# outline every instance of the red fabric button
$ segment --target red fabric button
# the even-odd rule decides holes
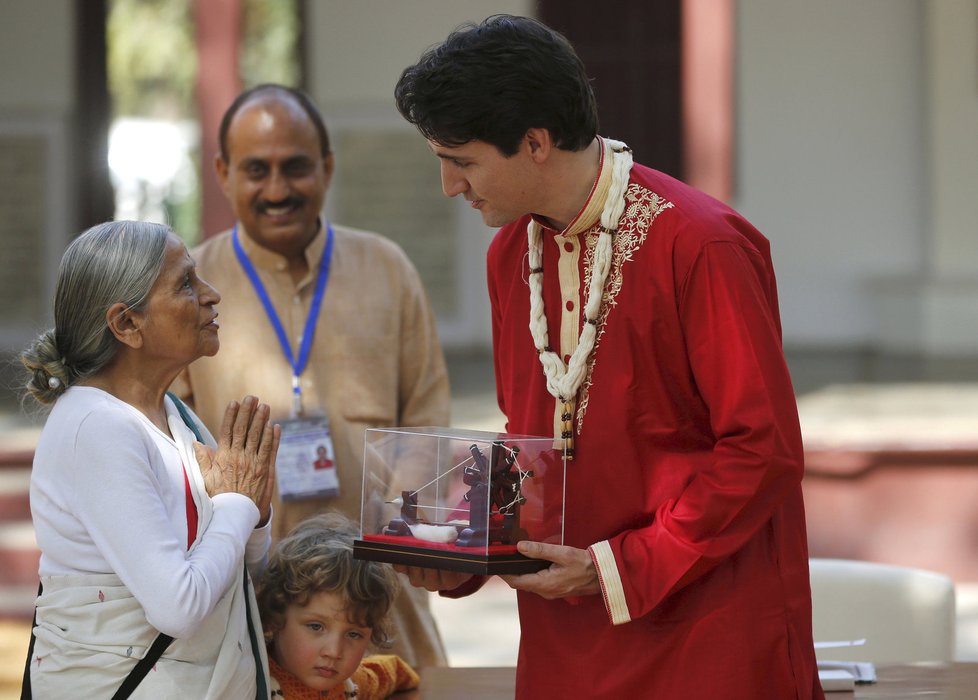
[[[569,363],[571,356],[570,354],[566,354],[563,357],[564,364]]]
[[[570,300],[566,302],[566,309],[571,312],[574,308],[574,302]]]
[[[569,252],[569,253],[574,251],[574,245],[570,242],[566,242],[565,241],[564,246],[565,251]]]

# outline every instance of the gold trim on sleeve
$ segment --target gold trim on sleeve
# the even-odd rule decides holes
[[[620,625],[631,621],[622,583],[612,549],[608,541],[601,541],[591,546],[588,550],[598,572],[599,583],[607,612],[613,625]]]

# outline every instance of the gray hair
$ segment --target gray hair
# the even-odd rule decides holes
[[[106,323],[106,313],[113,304],[122,303],[137,311],[142,308],[163,267],[169,227],[156,223],[132,221],[113,221],[94,226],[76,238],[66,249],[60,264],[54,306],[55,327],[41,334],[21,355],[21,362],[30,374],[25,390],[41,404],[51,404],[71,385],[98,372],[114,358],[119,345]]]

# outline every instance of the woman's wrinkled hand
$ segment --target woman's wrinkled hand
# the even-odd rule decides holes
[[[259,525],[267,524],[271,508],[271,499],[275,483],[275,462],[281,435],[281,427],[270,422],[270,410],[268,404],[260,404],[255,396],[246,396],[240,403],[233,401],[228,404],[220,430],[217,449],[195,442],[194,449],[208,494],[212,497],[221,493],[240,493],[252,499],[260,511]]]

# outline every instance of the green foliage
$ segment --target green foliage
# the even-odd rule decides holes
[[[197,67],[191,0],[109,0],[107,33],[109,89],[113,99],[114,114],[118,116],[138,116],[179,120],[195,117],[194,89]]]
[[[193,3],[210,0],[108,0],[107,49],[108,82],[115,117],[135,117],[178,122],[197,121],[195,83],[198,69]],[[302,80],[299,50],[299,0],[242,0],[243,19],[239,59],[241,82],[246,87],[265,82],[276,82],[298,87]],[[198,146],[193,146],[188,155],[199,175],[170,185],[162,196],[162,217],[191,245],[200,237],[200,155]]]
[[[194,90],[197,66],[192,0],[109,0],[107,36],[109,87],[116,115],[176,119],[195,118]],[[298,0],[242,0],[243,22],[239,61],[242,83],[247,87],[263,82],[278,82],[297,87],[302,80],[298,38],[300,34]]]
[[[296,87],[301,83],[301,61],[298,38],[300,34],[298,0],[243,0],[244,24],[240,60],[242,82],[246,88],[262,83],[274,82]]]

